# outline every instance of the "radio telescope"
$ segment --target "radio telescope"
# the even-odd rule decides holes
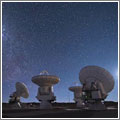
[[[73,100],[77,103],[77,107],[81,107],[79,108],[83,107],[84,103],[83,105],[82,94],[82,87],[80,86],[72,86],[68,88],[70,89],[69,90],[73,92],[74,94],[74,99]]]
[[[84,96],[85,102],[86,100],[89,107],[89,109],[100,110],[105,109],[105,104],[104,106],[103,100],[107,97],[109,92],[111,92],[114,87],[114,79],[112,75],[106,70],[103,68],[96,66],[87,66],[82,69],[81,70],[79,74],[79,79],[80,81],[83,85],[82,91],[86,94]]]
[[[51,102],[57,99],[56,98],[54,95],[53,90],[53,85],[57,84],[58,83],[60,79],[56,76],[52,75],[49,75],[47,71],[43,71],[39,74],[41,75],[39,75],[32,77],[32,82],[38,85],[39,86],[38,91],[36,98],[40,101],[41,101],[40,108],[41,109],[51,109],[52,107]]]
[[[17,82],[15,86],[16,86],[16,91],[11,94],[10,96],[9,103],[13,103],[13,107],[17,108],[21,108],[21,106],[20,97],[27,98],[29,97],[29,93],[27,88],[25,84],[20,82]]]

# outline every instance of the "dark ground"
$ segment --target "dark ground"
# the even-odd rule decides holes
[[[117,102],[112,102],[108,101],[110,102],[105,102],[105,104],[108,109],[99,111],[87,110],[83,109],[85,110],[78,109],[74,106],[76,106],[75,103],[53,103],[53,109],[51,110],[40,110],[39,107],[39,103],[33,103],[32,102],[32,106],[30,106],[31,103],[23,103],[24,109],[11,109],[9,104],[5,103],[1,104],[3,105],[2,116],[4,118],[117,118],[118,116],[118,106]],[[29,109],[26,109],[25,107],[27,104],[27,108],[29,106]]]

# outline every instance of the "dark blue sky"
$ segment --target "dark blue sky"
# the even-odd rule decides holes
[[[5,2],[7,3],[2,3],[2,78],[2,92],[3,96],[2,98],[4,102],[8,102],[9,94],[15,91],[15,84],[17,81],[25,83],[28,87],[30,94],[30,98],[21,100],[25,102],[30,101],[38,102],[36,98],[38,86],[32,83],[31,79],[34,75],[38,75],[42,70],[47,70],[51,75],[55,75],[60,77],[60,82],[54,86],[54,92],[57,98],[57,101],[67,102],[73,100],[73,93],[67,89],[77,81],[80,85],[79,76],[80,69],[87,65],[97,65],[103,67],[109,71],[113,76],[115,80],[115,86],[113,91],[108,96],[107,100],[112,100],[117,101],[118,97],[118,77],[117,73],[118,69],[118,2],[92,2],[64,3],[47,2],[43,3],[39,2],[30,3],[20,2],[9,3]]]

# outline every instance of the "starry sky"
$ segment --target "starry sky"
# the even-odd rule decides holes
[[[55,75],[60,77],[60,82],[54,86],[54,93],[58,102],[73,102],[73,93],[68,90],[68,86],[69,87],[76,84],[81,85],[79,79],[79,73],[82,68],[88,65],[97,65],[106,69],[112,74],[115,80],[115,86],[114,88],[107,98],[107,100],[114,101],[118,101],[118,3],[116,2],[3,2],[2,5],[2,98],[3,102],[8,102],[9,96],[11,93],[15,91],[15,82],[24,82],[27,86],[29,90],[30,95],[28,99],[21,98],[21,101],[26,102],[38,102],[35,97],[37,94],[38,86],[31,82],[31,78],[36,75],[38,75],[41,71],[46,70],[48,71],[50,75]]]

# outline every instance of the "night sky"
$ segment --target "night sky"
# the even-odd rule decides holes
[[[31,78],[36,75],[38,75],[41,71],[46,70],[48,71],[50,75],[55,75],[60,77],[60,82],[54,86],[54,91],[56,98],[58,102],[73,102],[73,93],[68,90],[68,87],[75,85],[76,81],[80,85],[79,77],[79,73],[82,68],[88,65],[97,65],[106,69],[112,74],[115,80],[115,85],[114,89],[107,98],[107,100],[118,101],[118,62],[118,2],[76,2],[78,3],[68,2],[43,2],[45,3],[39,2],[6,2],[2,4],[2,93],[3,97],[2,98],[3,102],[8,102],[9,96],[11,93],[15,91],[15,83],[19,81],[20,82],[24,82],[27,86],[29,90],[30,95],[28,99],[21,98],[21,101],[26,102],[38,102],[35,97],[37,94],[38,86],[31,82]]]

